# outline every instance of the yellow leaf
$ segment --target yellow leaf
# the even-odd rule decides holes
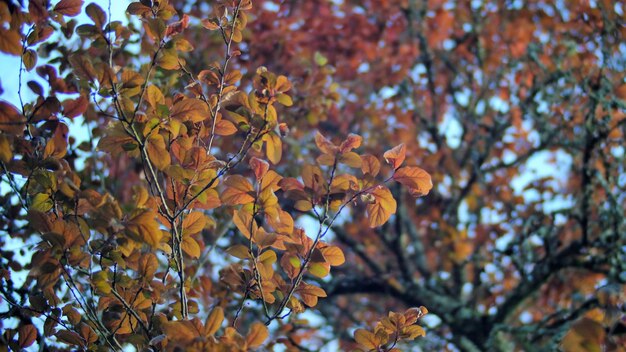
[[[279,136],[275,132],[271,132],[263,136],[263,140],[265,141],[266,145],[266,153],[268,160],[274,164],[279,163],[282,157],[282,142]]]
[[[264,324],[259,322],[253,323],[247,336],[246,337],[246,342],[249,347],[254,348],[260,346],[269,336],[269,332],[267,328]]]
[[[330,265],[327,263],[322,263],[314,262],[309,264],[308,268],[308,272],[313,275],[320,278],[324,278],[325,277],[329,274],[330,270]]]
[[[224,319],[224,313],[222,308],[218,306],[214,308],[206,320],[204,328],[204,336],[206,337],[213,336],[221,326]]]
[[[8,137],[4,134],[0,134],[0,161],[7,163],[12,160],[13,156],[13,154],[11,146]]]
[[[229,247],[226,251],[226,252],[235,257],[241,259],[249,259],[250,257],[249,249],[248,247],[241,244],[236,244],[236,245]]]
[[[49,196],[48,194],[43,193],[39,193],[34,196],[31,203],[30,209],[33,210],[41,212],[46,212],[52,209],[53,205],[52,201]]]

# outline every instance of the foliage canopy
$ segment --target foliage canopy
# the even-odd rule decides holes
[[[4,82],[5,88],[18,92],[19,102],[0,101],[0,163],[2,167],[0,292],[6,321],[0,348],[20,349],[36,345],[89,350],[121,350],[126,345],[157,350],[318,350],[324,347],[346,350],[389,351],[421,346],[425,350],[498,351],[529,350],[624,351],[626,266],[625,85],[624,6],[622,2],[480,1],[404,0],[314,1],[227,0],[206,2],[141,0],[127,5],[128,21],[111,21],[111,2],[31,0],[27,2],[0,1],[0,52],[20,57],[20,82]],[[35,72],[39,79],[22,80],[22,71]]]

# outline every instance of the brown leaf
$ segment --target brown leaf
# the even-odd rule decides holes
[[[25,325],[21,325],[18,330],[19,333],[18,344],[20,348],[25,348],[31,346],[35,341],[38,335],[38,332],[34,325],[30,324]]]
[[[22,49],[21,36],[17,31],[13,30],[8,30],[0,29],[0,51],[8,54],[18,56],[22,54]]]
[[[83,0],[62,0],[54,7],[53,11],[63,14],[63,15],[72,17],[80,14],[83,3]]]
[[[76,99],[68,99],[62,102],[63,108],[63,115],[69,118],[73,118],[78,116],[82,114],[87,110],[88,104],[88,100],[85,96],[81,96]]]

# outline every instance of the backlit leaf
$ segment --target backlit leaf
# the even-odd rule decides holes
[[[398,169],[401,166],[405,159],[406,150],[406,146],[403,144],[401,144],[387,151],[383,155],[387,163],[391,165],[394,169]]]
[[[397,169],[393,176],[393,179],[402,184],[408,187],[413,196],[422,196],[427,195],[433,186],[431,176],[421,168],[412,166],[408,166]]]
[[[83,4],[83,0],[62,0],[54,7],[53,11],[57,12],[70,17],[76,16],[81,13],[81,8]]]
[[[377,186],[370,194],[375,197],[375,202],[367,205],[367,209],[369,225],[371,227],[375,227],[380,226],[386,222],[392,214],[396,213],[396,202],[388,188],[381,186]]]

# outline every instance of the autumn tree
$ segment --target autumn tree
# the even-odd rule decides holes
[[[626,276],[625,157],[624,5],[620,2],[361,0],[264,1],[234,0],[200,2],[184,0],[131,2],[124,21],[112,20],[110,2],[32,0],[26,2],[0,1],[0,52],[20,57],[19,82],[2,82],[4,89],[18,93],[18,101],[0,101],[0,158],[2,169],[2,285],[3,344],[14,350],[31,346],[113,350],[129,347],[158,350],[362,350],[541,351],[621,351],[626,342],[623,312]],[[29,71],[39,78],[23,79]]]

